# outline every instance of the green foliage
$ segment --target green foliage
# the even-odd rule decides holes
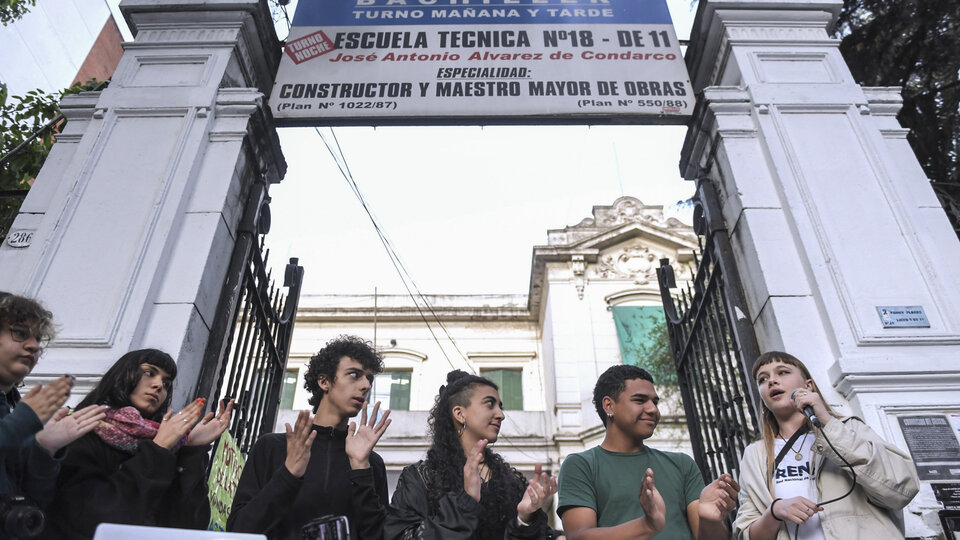
[[[677,386],[677,375],[669,340],[666,324],[662,315],[658,316],[651,313],[639,313],[635,316],[641,321],[646,333],[643,339],[633,339],[621,342],[622,353],[625,358],[630,357],[640,359],[636,364],[650,372],[657,384],[658,388],[662,386]]]
[[[91,80],[85,83],[76,83],[71,87],[60,92],[48,94],[36,89],[21,96],[10,96],[5,85],[0,84],[0,156],[5,156],[19,145],[30,138],[34,133],[59,115],[59,101],[64,96],[95,88],[101,84],[98,80]],[[36,177],[54,142],[55,130],[48,130],[8,159],[0,170],[0,190],[29,189],[29,182]]]
[[[611,308],[616,327],[622,361],[626,364],[638,365],[650,372],[658,386],[673,386],[677,384],[677,377],[669,341],[663,310],[660,306],[614,306]]]
[[[36,0],[0,0],[0,24],[5,26],[26,14],[32,7],[36,5]]]
[[[57,96],[36,90],[31,91],[22,96],[10,96],[5,85],[0,84],[0,155],[5,156],[15,148],[26,140],[37,130],[59,114]],[[0,190],[29,189],[29,181],[36,177],[54,141],[52,131],[48,131],[8,160],[0,172]]]
[[[33,134],[59,115],[59,102],[63,96],[93,89],[102,86],[102,82],[91,80],[84,83],[76,83],[71,87],[60,92],[48,94],[36,89],[21,96],[10,96],[6,86],[0,82],[0,156],[7,157],[0,170],[0,191],[26,191],[30,189],[30,183],[38,174],[54,143],[56,127],[47,130],[8,158],[10,153],[22,143],[28,140]],[[21,203],[22,198],[0,198],[0,240],[5,236],[7,228]]]
[[[908,140],[946,210],[956,231],[960,237],[960,53],[960,3],[955,0],[845,0],[836,32],[837,37],[842,37],[841,50],[856,80],[865,86],[902,86],[904,103],[898,118],[903,126],[910,129]]]

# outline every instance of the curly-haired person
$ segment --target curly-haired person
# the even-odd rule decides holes
[[[442,386],[428,421],[433,441],[425,460],[406,467],[400,476],[385,526],[385,537],[390,540],[496,540],[543,539],[551,532],[543,508],[549,506],[557,489],[556,480],[541,472],[538,464],[534,480],[527,480],[487,446],[497,441],[504,416],[497,386],[488,379],[457,370],[448,373],[446,385]]]
[[[380,403],[376,404],[368,422],[365,404],[375,375],[383,370],[382,356],[367,342],[355,336],[341,336],[329,342],[309,362],[305,386],[312,395],[310,399],[314,415],[301,411],[293,427],[286,423],[286,434],[268,434],[259,439],[249,454],[238,485],[227,527],[231,531],[266,534],[271,540],[301,539],[302,528],[313,520],[326,515],[340,515],[348,517],[352,539],[381,539],[388,500],[386,472],[382,458],[372,450],[389,425],[388,410],[377,420]],[[347,422],[362,412],[360,422]]]
[[[65,375],[45,384],[38,384],[21,397],[17,389],[39,361],[45,345],[53,336],[52,314],[33,299],[0,291],[0,496],[19,495],[40,506],[48,506],[54,497],[56,478],[65,454],[64,447],[94,428],[104,416],[103,408],[98,406],[87,407],[68,416],[68,409],[61,407],[69,397],[73,384],[72,377]]]

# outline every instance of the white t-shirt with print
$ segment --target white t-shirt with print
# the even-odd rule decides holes
[[[807,433],[806,438],[800,437],[787,452],[783,459],[778,466],[774,478],[774,498],[788,499],[800,496],[804,497],[814,502],[818,502],[818,496],[815,482],[816,474],[813,456],[813,446],[815,439],[814,433]],[[799,528],[797,540],[826,540],[820,522],[819,514],[815,513]],[[787,441],[777,438],[775,446],[775,455],[779,454]],[[794,538],[795,523],[785,520],[790,536]],[[782,516],[785,506],[781,502],[777,506],[778,516]],[[796,459],[797,449],[801,455],[801,459]]]

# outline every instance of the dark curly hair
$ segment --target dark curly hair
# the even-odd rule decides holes
[[[106,405],[116,409],[132,405],[130,395],[136,388],[142,376],[141,363],[149,363],[165,371],[172,379],[176,379],[177,371],[176,363],[170,355],[157,349],[141,349],[128,352],[122,356],[109,369],[93,389],[77,406],[77,410],[90,405]],[[172,389],[168,387],[166,398],[155,412],[147,418],[159,422],[170,407],[172,396]]]
[[[607,417],[603,409],[602,401],[604,397],[610,397],[616,401],[625,388],[628,380],[640,379],[649,381],[653,384],[654,380],[650,373],[639,367],[632,365],[616,365],[609,368],[599,377],[594,389],[593,396],[593,402],[597,412],[604,426],[607,426]]]
[[[487,378],[456,370],[448,373],[447,384],[441,387],[428,419],[429,430],[432,440],[424,465],[431,514],[439,513],[439,501],[446,492],[463,490],[463,469],[466,462],[466,456],[461,445],[458,430],[451,413],[455,406],[468,407],[477,386],[485,385],[498,390],[497,385]],[[503,539],[506,523],[517,518],[516,506],[522,498],[528,481],[488,446],[484,450],[484,460],[491,472],[490,480],[483,485],[480,502],[484,508],[477,537],[483,539]]]
[[[315,414],[326,392],[319,385],[319,379],[322,375],[329,381],[333,382],[341,359],[345,356],[357,361],[366,369],[375,374],[382,372],[384,368],[382,354],[375,349],[371,343],[356,336],[342,335],[330,341],[310,359],[305,379],[304,387],[312,394],[308,402],[313,408]]]
[[[55,333],[52,313],[46,309],[36,300],[2,291],[0,291],[0,330],[10,325],[22,324],[30,328],[38,343],[45,343],[52,339]]]

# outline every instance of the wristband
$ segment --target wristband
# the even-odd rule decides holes
[[[517,519],[517,521],[520,527],[527,527],[531,525],[531,523],[528,523],[522,520],[518,514]]]
[[[772,502],[770,506],[770,512],[772,517],[778,521],[783,521],[783,519],[779,517],[775,514],[774,507],[775,503],[783,499],[777,498],[772,501]]]

